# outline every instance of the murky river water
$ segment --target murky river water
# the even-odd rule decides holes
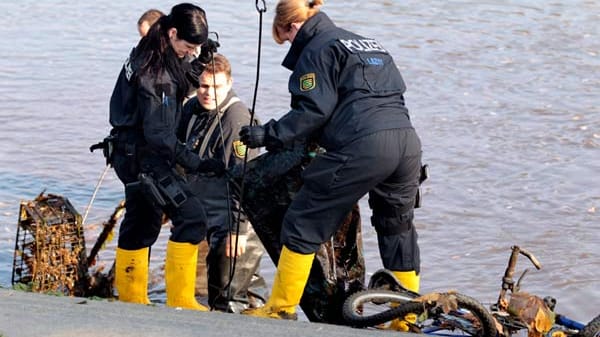
[[[422,253],[422,291],[456,289],[488,303],[495,301],[511,245],[517,244],[533,252],[542,261],[543,270],[527,274],[524,290],[558,298],[558,310],[584,322],[599,314],[600,296],[600,76],[600,3],[593,1],[346,1],[328,1],[323,8],[338,25],[378,39],[393,55],[407,83],[406,101],[424,145],[424,162],[429,164],[431,177],[424,185],[424,207],[416,212]],[[41,190],[66,196],[83,214],[104,166],[100,153],[90,154],[87,148],[108,133],[107,111],[109,98],[122,62],[138,39],[135,24],[141,12],[152,6],[168,11],[174,3],[165,1],[75,1],[24,0],[0,2],[0,111],[0,286],[10,287],[19,200],[32,200]],[[253,1],[202,1],[212,30],[219,32],[223,52],[233,63],[236,92],[251,105],[255,84],[259,18]],[[287,82],[288,71],[279,66],[287,47],[275,44],[270,37],[270,25],[275,1],[267,1],[256,111],[263,121],[281,116],[288,107]],[[122,196],[122,187],[111,170],[101,187],[86,223],[95,224],[107,218]],[[365,253],[370,274],[381,266],[366,204],[362,199]],[[158,243],[153,249],[153,267],[159,269],[165,245]],[[262,271],[271,282],[274,269],[269,260],[265,260]],[[92,242],[99,228],[89,224],[85,236]],[[109,262],[113,254],[109,248],[103,256]],[[156,296],[160,296],[160,284],[155,285]]]

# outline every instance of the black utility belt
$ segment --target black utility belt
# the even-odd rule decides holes
[[[157,179],[152,174],[144,173],[140,173],[138,176],[138,181],[127,184],[126,188],[137,189],[139,188],[148,201],[160,207],[171,206],[177,208],[183,204],[187,199],[187,195],[181,185],[181,182],[172,174],[165,175]]]

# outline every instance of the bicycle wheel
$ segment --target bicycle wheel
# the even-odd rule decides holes
[[[578,337],[600,337],[600,315],[598,315],[587,324],[579,333],[574,336]]]
[[[396,306],[414,299],[417,295],[409,292],[385,290],[381,289],[368,289],[356,293],[347,298],[343,305],[342,312],[345,322],[349,325],[354,327],[361,328],[373,326],[392,320],[396,316],[391,316],[389,312]]]
[[[412,327],[416,332],[425,333],[430,335],[459,336],[479,336],[483,337],[496,336],[497,332],[494,319],[488,311],[476,300],[465,295],[455,293],[451,294],[447,293],[442,293],[438,294],[433,294],[440,300],[414,301],[405,303],[391,310],[388,314],[392,314],[396,317],[404,317],[411,313],[417,314],[417,320]],[[442,301],[449,301],[456,302],[457,309],[451,310],[444,310],[442,307]]]

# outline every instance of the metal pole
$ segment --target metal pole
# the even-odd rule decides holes
[[[95,187],[94,191],[86,208],[84,215],[82,219],[82,227],[85,223],[92,205],[96,197],[96,195],[110,167],[110,165],[106,165]]]

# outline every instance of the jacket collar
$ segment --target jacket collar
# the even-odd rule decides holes
[[[324,31],[335,28],[335,24],[331,20],[325,13],[319,12],[304,22],[293,41],[287,54],[282,63],[283,66],[290,70],[293,70],[304,47],[311,41],[313,37]]]

